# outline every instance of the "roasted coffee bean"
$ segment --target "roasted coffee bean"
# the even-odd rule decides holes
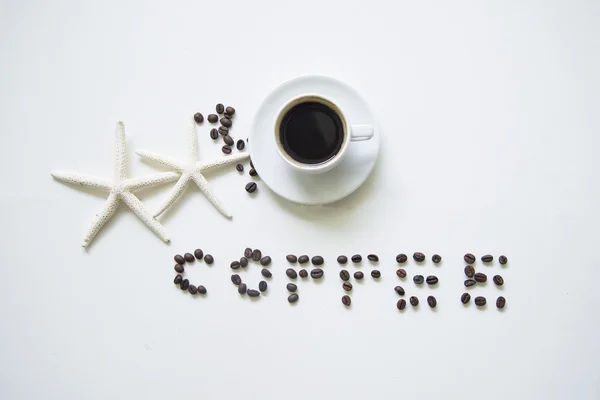
[[[419,285],[424,283],[424,277],[421,275],[416,275],[413,277],[413,281],[414,283]]]
[[[464,285],[465,287],[469,287],[474,286],[477,282],[473,279],[468,279],[464,281]]]
[[[219,102],[216,106],[216,111],[218,114],[222,114],[225,110],[224,105],[220,103]]]
[[[175,264],[174,269],[175,271],[179,273],[183,273],[184,272],[184,268],[183,265],[179,264]]]
[[[174,284],[179,284],[181,283],[183,279],[181,275],[179,274],[177,274],[174,280]]]
[[[222,152],[225,154],[231,154],[232,150],[230,146],[226,145],[222,146]]]
[[[438,263],[441,261],[441,256],[437,255],[439,254],[434,254],[432,257],[432,261],[437,264]]]
[[[244,283],[240,283],[238,287],[238,293],[243,295],[244,294],[247,292],[247,285]]]
[[[218,116],[215,114],[209,114],[207,118],[210,123],[216,123],[218,120]]]
[[[316,256],[312,257],[311,261],[313,265],[322,265],[324,262],[324,260],[322,256]]]
[[[245,142],[241,139],[239,139],[236,143],[236,148],[240,151],[244,149],[245,147]]]
[[[185,263],[185,258],[182,256],[178,254],[179,255],[175,255],[174,258],[175,262],[182,265]]]
[[[307,278],[308,276],[308,271],[305,269],[301,269],[298,274],[302,278]]]
[[[406,305],[406,301],[404,299],[400,299],[399,301],[398,299],[397,306],[398,310],[402,311],[403,310],[405,309]]]
[[[425,257],[426,258],[424,254],[420,252],[415,252],[413,255],[413,259],[417,262],[421,262],[425,261]]]
[[[290,268],[289,267],[286,271],[286,275],[290,278],[292,279],[296,279],[297,277],[297,273],[294,269]]]
[[[482,283],[487,281],[487,276],[483,273],[476,273],[474,276],[474,280],[477,282]]]
[[[418,306],[419,302],[418,298],[415,296],[411,296],[409,300],[410,300],[410,304],[414,307]]]
[[[397,270],[396,273],[398,277],[404,279],[407,275],[406,271],[403,269],[401,268]]]
[[[205,294],[207,293],[207,289],[203,286],[201,285],[200,284],[197,288],[198,293],[201,294]]]
[[[249,171],[249,175],[255,177],[253,176],[257,176],[258,175],[256,170],[253,168],[252,167]]]
[[[428,304],[431,308],[435,308],[437,304],[437,301],[435,297],[433,296],[428,296],[427,300]]]
[[[294,294],[296,293],[289,295],[287,300],[288,300],[289,303],[293,303],[297,302],[299,298],[298,294]]]
[[[429,285],[434,285],[438,283],[438,278],[435,276],[431,275],[426,278],[426,283]]]
[[[227,127],[221,126],[218,129],[218,133],[225,138],[225,136],[228,136],[229,134],[229,129]]]
[[[290,292],[296,292],[297,290],[297,285],[296,285],[292,283],[288,283],[286,286],[287,290]]]
[[[290,263],[296,263],[298,261],[298,257],[294,255],[290,254],[286,256],[286,260]]]
[[[271,262],[272,261],[270,256],[265,256],[260,259],[260,263],[262,266],[266,266],[270,264]]]
[[[298,257],[298,262],[301,264],[307,263],[309,260],[309,259],[308,255],[302,255]]]
[[[267,269],[264,269],[264,267],[261,271],[261,275],[267,278],[271,278],[272,277],[272,273]]]
[[[406,262],[408,258],[406,254],[401,253],[397,255],[396,258],[397,263],[404,263]]]
[[[343,282],[342,287],[345,291],[351,291],[352,289],[353,288],[351,283],[349,282]]]
[[[194,118],[195,122],[199,124],[203,122],[204,120],[204,116],[199,112],[198,112],[194,114]]]
[[[224,135],[226,136],[223,136],[223,140],[225,144],[229,146],[233,146],[234,145],[234,141],[232,137],[228,135]]]
[[[209,254],[207,254],[204,256],[204,260],[206,264],[213,264],[214,260],[213,256]]]
[[[213,140],[218,138],[218,135],[219,133],[217,129],[214,128],[210,130],[210,136],[212,140],[213,138]]]
[[[241,257],[240,260],[240,266],[243,268],[247,267],[249,262],[247,258],[245,257]]]
[[[367,257],[369,261],[376,262],[380,261],[379,260],[379,257],[377,255],[373,254],[369,254]]]
[[[341,300],[345,307],[346,306],[350,306],[351,304],[351,300],[350,296],[346,295],[344,295]]]
[[[340,264],[346,264],[348,260],[347,256],[341,255],[337,257],[337,262]]]
[[[498,260],[501,265],[503,265],[507,264],[508,261],[506,256],[502,255],[501,255]]]
[[[197,294],[198,290],[197,292],[197,287],[194,285],[190,284],[188,288],[189,293],[193,295]]]
[[[232,263],[231,261],[230,268],[233,269],[239,269],[241,265],[239,261],[233,261]]]
[[[250,248],[246,248],[244,251],[244,257],[248,258],[249,260],[252,256],[253,250]]]
[[[233,107],[229,106],[225,108],[227,109],[225,110],[227,114],[231,115],[231,116],[235,114],[235,109]]]
[[[238,285],[242,282],[241,278],[238,274],[235,274],[231,275],[231,280],[233,284]]]
[[[223,119],[222,117],[220,121],[223,126],[228,127],[228,128],[232,126],[232,121],[228,118],[224,117]]]
[[[481,307],[486,305],[486,298],[482,296],[477,296],[474,301],[477,306]]]
[[[471,297],[469,293],[463,293],[461,297],[461,302],[464,304],[468,304],[471,298]]]
[[[348,281],[350,279],[350,275],[348,271],[344,269],[339,272],[339,274],[340,278],[344,281]]]
[[[317,279],[321,278],[324,274],[324,272],[323,270],[319,268],[314,268],[316,269],[311,270],[310,274],[312,278]]]
[[[185,261],[190,263],[195,261],[195,257],[190,253],[185,253],[184,256]]]
[[[404,296],[405,295],[405,291],[401,286],[396,286],[394,289],[400,296]]]
[[[499,275],[495,275],[493,278],[493,282],[498,286],[503,286],[504,282],[503,278]]]
[[[260,261],[262,257],[262,253],[259,249],[256,249],[252,252],[251,257],[254,261]]]
[[[183,280],[180,284],[180,289],[185,291],[186,290],[189,288],[189,280],[187,279],[183,279]]]
[[[268,286],[267,282],[263,280],[259,282],[259,288],[260,292],[265,292],[267,290]]]
[[[197,249],[194,251],[194,255],[197,260],[202,260],[202,259],[204,255],[203,251],[201,249]]]
[[[506,299],[502,296],[499,296],[496,301],[496,306],[498,309],[502,309],[504,308],[506,303]]]
[[[257,189],[257,184],[254,182],[248,182],[250,183],[246,184],[245,189],[248,193],[252,193],[256,191]]]
[[[260,296],[260,292],[258,290],[252,289],[248,289],[247,292],[248,296],[251,297],[258,297]]]
[[[467,277],[472,278],[475,274],[475,270],[472,265],[468,265],[464,268],[464,272]]]
[[[381,274],[379,270],[372,270],[371,272],[371,276],[376,279],[380,278],[381,276]]]
[[[464,255],[464,261],[468,264],[472,264],[474,263],[476,259],[474,255],[470,253],[468,253]]]
[[[362,260],[362,256],[360,254],[356,254],[352,256],[351,259],[353,263],[360,263]]]
[[[489,263],[493,261],[493,256],[488,254],[481,257],[481,261],[487,263]]]

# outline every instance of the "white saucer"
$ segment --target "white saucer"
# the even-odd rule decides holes
[[[249,137],[249,143],[251,159],[261,179],[273,192],[286,199],[296,203],[310,205],[320,205],[335,202],[349,195],[367,180],[376,162],[379,150],[379,134],[377,125],[369,106],[356,90],[342,82],[326,76],[302,76],[285,82],[277,87],[268,95],[260,106],[255,116]],[[315,93],[331,100],[342,110],[350,125],[367,124],[375,127],[375,135],[371,140],[359,142],[351,142],[342,162],[330,171],[321,174],[307,175],[295,170],[283,160],[277,151],[274,132],[275,121],[280,108],[293,98],[308,93]]]

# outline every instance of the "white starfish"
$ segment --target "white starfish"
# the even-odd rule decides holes
[[[123,201],[147,226],[165,242],[169,242],[169,238],[161,224],[155,220],[143,204],[132,192],[138,190],[178,180],[179,174],[172,172],[166,172],[146,177],[128,178],[125,130],[124,123],[119,120],[116,127],[115,160],[115,177],[113,181],[79,173],[55,171],[50,174],[58,180],[69,183],[104,190],[109,192],[108,198],[99,213],[96,214],[90,227],[85,236],[82,245],[87,247],[105,223],[112,217],[118,206],[119,200]]]
[[[202,174],[202,172],[219,167],[241,161],[249,157],[249,153],[239,153],[235,155],[229,155],[213,161],[205,162],[198,161],[197,138],[194,119],[190,119],[190,127],[188,133],[188,161],[177,161],[165,156],[143,150],[136,151],[136,154],[145,159],[162,165],[180,172],[181,176],[173,188],[169,196],[154,214],[154,218],[160,216],[185,190],[190,180],[193,180],[208,199],[224,216],[231,218],[231,214],[223,203],[211,189],[207,181]]]

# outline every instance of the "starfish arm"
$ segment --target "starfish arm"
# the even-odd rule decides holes
[[[137,150],[136,152],[140,157],[144,159],[155,163],[160,164],[171,169],[182,172],[184,168],[182,164],[175,160],[168,157],[151,152],[144,150]]]
[[[227,218],[231,218],[232,216],[228,209],[216,194],[212,190],[209,185],[207,181],[202,174],[198,173],[193,173],[192,177],[194,181],[205,195],[210,202],[214,205],[216,209]]]
[[[163,202],[156,212],[154,214],[154,218],[159,216],[170,207],[185,190],[189,182],[190,176],[187,174],[183,174],[175,185],[172,189],[169,195]]]
[[[72,184],[95,188],[110,191],[112,187],[112,183],[108,180],[88,175],[71,172],[53,171],[51,174],[54,178],[60,181]]]
[[[127,178],[127,157],[126,142],[125,127],[123,121],[118,121],[116,128],[115,151],[115,177],[116,181],[120,181]]]
[[[162,172],[164,173],[154,174],[156,175],[133,178],[126,179],[124,186],[125,190],[130,191],[134,191],[155,186],[175,181],[180,177],[180,174],[175,172]]]
[[[198,161],[198,144],[196,130],[196,124],[193,118],[190,119],[190,124],[188,132],[188,156],[190,164],[194,165],[193,164]]]
[[[91,225],[84,237],[82,244],[83,247],[87,247],[91,242],[100,230],[105,224],[114,214],[118,206],[118,199],[117,194],[111,193],[100,211],[94,217]]]
[[[196,170],[200,172],[205,171],[241,161],[246,160],[249,156],[249,152],[238,153],[238,154],[221,157],[215,160],[207,162],[196,162]]]
[[[125,203],[134,213],[143,222],[158,236],[165,242],[169,242],[170,240],[168,237],[166,232],[160,223],[154,219],[148,210],[143,204],[136,196],[129,192],[122,192],[121,197]]]

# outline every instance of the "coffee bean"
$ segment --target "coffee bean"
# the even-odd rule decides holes
[[[213,264],[214,260],[213,256],[209,254],[208,254],[204,256],[204,260],[206,264]]]
[[[261,271],[261,275],[267,278],[271,278],[272,277],[272,273],[267,269],[262,269]]]
[[[487,276],[483,273],[476,273],[474,276],[474,280],[477,282],[482,283],[487,281]]]
[[[337,262],[340,264],[346,264],[348,260],[347,256],[341,255],[337,257]]]
[[[271,262],[271,257],[269,256],[265,256],[260,259],[260,263],[262,266],[266,266],[270,264]]]
[[[362,260],[362,256],[360,254],[356,254],[352,256],[351,259],[353,263],[360,263]]]
[[[406,254],[401,253],[397,255],[396,258],[397,263],[404,263],[406,262],[408,258]]]
[[[223,126],[228,127],[228,128],[232,126],[232,121],[228,118],[224,117],[223,119],[222,117],[220,121]]]
[[[181,275],[179,274],[177,274],[174,280],[174,284],[179,284],[181,283],[183,279]]]
[[[419,285],[424,283],[424,277],[421,275],[416,275],[413,277],[413,281],[414,283]]]
[[[417,262],[421,262],[425,261],[425,257],[426,258],[424,254],[420,252],[415,252],[413,255],[413,259]]]
[[[398,310],[402,311],[403,310],[405,309],[406,305],[406,301],[404,299],[400,299],[399,301],[398,299],[397,306]]]
[[[203,286],[201,285],[200,284],[197,288],[198,293],[201,294],[205,294],[207,293],[207,289]]]
[[[438,254],[434,254],[432,257],[432,261],[437,264],[438,263],[440,262],[442,258]]]
[[[464,261],[468,264],[472,264],[474,263],[476,259],[474,255],[470,253],[468,253],[464,255]]]
[[[496,306],[498,309],[502,309],[504,308],[506,303],[506,299],[502,296],[499,296],[496,301]]]
[[[311,261],[313,265],[322,265],[324,262],[324,260],[322,256],[316,256],[312,257]]]
[[[267,282],[263,280],[259,282],[259,288],[260,292],[265,292],[267,290],[268,286]]]
[[[372,270],[371,272],[371,276],[376,279],[380,278],[381,276],[381,274],[379,270]]]
[[[218,138],[218,135],[219,133],[217,129],[214,128],[210,130],[210,136],[212,140],[213,138],[213,140]]]
[[[288,300],[289,303],[293,303],[297,302],[299,298],[298,294],[294,294],[296,293],[289,295],[287,300]]]
[[[183,273],[184,272],[184,268],[183,265],[179,264],[175,264],[174,269],[175,271],[179,273]]]
[[[339,272],[339,274],[340,278],[344,281],[348,281],[350,279],[350,275],[348,271],[344,269]]]
[[[248,193],[252,193],[256,191],[257,189],[257,185],[255,184],[257,183],[251,182],[247,184],[246,183],[245,189]]]
[[[195,257],[190,253],[185,253],[184,256],[185,261],[190,263],[195,261]]]
[[[235,109],[233,107],[229,106],[226,109],[226,113],[232,116],[233,115],[235,114]]]
[[[298,262],[301,264],[307,263],[309,260],[309,259],[308,255],[300,255],[302,256],[298,257]]]
[[[290,263],[296,263],[298,261],[298,257],[294,255],[290,254],[286,256],[286,260]]]
[[[229,134],[229,129],[227,127],[221,126],[218,129],[218,133],[225,138],[225,136],[228,136]]]
[[[253,250],[250,248],[246,248],[244,251],[244,257],[248,258],[249,260],[252,256]]]
[[[180,289],[185,291],[186,290],[189,288],[189,280],[187,279],[183,279],[183,280],[180,284]]]
[[[243,295],[244,294],[247,292],[247,285],[245,283],[241,283],[238,287],[238,293]]]
[[[317,279],[321,278],[324,274],[324,272],[323,270],[319,268],[314,268],[316,269],[311,270],[310,274],[312,278]]]
[[[426,283],[429,285],[434,285],[438,283],[438,278],[435,276],[431,275],[426,278]]]
[[[350,296],[346,295],[344,295],[341,300],[345,307],[346,305],[347,307],[351,305],[351,300]]]
[[[437,301],[435,297],[433,296],[428,296],[427,300],[428,304],[431,308],[435,308],[437,304]]]
[[[231,261],[230,268],[233,269],[239,269],[241,265],[239,261],[233,261],[232,263]]]
[[[353,288],[351,283],[349,282],[343,282],[342,287],[345,291],[351,291],[352,289]]]
[[[377,255],[373,254],[369,254],[367,257],[369,261],[376,262],[380,261],[379,260],[379,257]]]
[[[308,271],[305,269],[301,269],[298,274],[302,278],[307,278],[308,276]]]
[[[296,279],[297,277],[297,273],[294,269],[290,268],[289,267],[286,271],[286,275],[290,278],[292,279]]]
[[[502,255],[501,255],[498,260],[501,265],[503,265],[507,264],[508,260],[506,256]]]
[[[358,271],[353,274],[355,275],[353,275],[356,280],[361,280],[365,277],[364,276],[363,272],[359,271]]]
[[[216,111],[218,114],[222,114],[225,110],[224,105],[220,103],[219,102],[216,106]]]
[[[209,114],[207,118],[210,123],[216,123],[218,120],[218,116],[215,114]]]
[[[258,175],[256,170],[253,168],[252,167],[249,171],[249,175],[252,176],[256,176]]]
[[[199,112],[198,112],[194,114],[194,118],[195,122],[199,124],[203,122],[204,120],[204,116]]]
[[[419,302],[418,298],[415,296],[411,296],[409,300],[411,305],[414,307],[418,306]]]
[[[239,263],[240,261],[240,266],[243,268],[247,267],[249,262],[247,258],[245,257],[241,257]]]
[[[241,139],[239,139],[236,143],[236,148],[240,151],[244,149],[245,147],[245,142]]]
[[[481,307],[486,305],[486,298],[482,296],[477,296],[474,301],[477,306]]]
[[[189,293],[193,295],[197,294],[198,290],[197,292],[197,287],[194,285],[190,284],[188,288]]]
[[[179,255],[175,255],[174,258],[175,262],[182,265],[185,263],[185,258],[182,256],[178,254]]]
[[[394,289],[400,296],[404,296],[405,295],[405,291],[401,286],[396,286]]]
[[[290,292],[296,292],[297,290],[297,285],[296,285],[292,283],[288,283],[286,286],[287,290]]]
[[[471,297],[469,293],[463,293],[461,297],[461,302],[464,304],[468,304],[471,298]]]
[[[238,274],[235,274],[231,275],[231,280],[233,284],[238,285],[242,282],[241,278]]]
[[[224,136],[223,135],[223,140],[226,145],[231,146],[234,144],[234,141],[232,137],[228,135]]]
[[[226,145],[225,144],[222,148],[222,152],[225,154],[231,154],[232,150],[230,146]]]
[[[504,282],[503,278],[499,275],[495,275],[493,278],[493,282],[498,286],[503,286]]]
[[[258,249],[256,249],[252,252],[251,257],[254,261],[260,261],[262,257],[262,254],[260,250]]]
[[[483,256],[482,255],[481,260],[482,262],[489,263],[493,261],[493,256],[488,254]]]
[[[477,282],[473,279],[468,279],[464,281],[464,285],[465,287],[469,287],[474,286]]]
[[[396,273],[398,277],[404,279],[407,275],[406,271],[403,269],[401,268],[397,270]]]
[[[202,259],[204,255],[203,251],[201,249],[197,249],[194,251],[194,255],[197,260],[202,260]]]
[[[464,272],[467,277],[471,278],[473,277],[475,273],[475,269],[471,265],[467,265],[464,269]]]
[[[260,292],[258,290],[252,289],[248,289],[247,292],[248,296],[251,297],[258,297],[260,296]]]

